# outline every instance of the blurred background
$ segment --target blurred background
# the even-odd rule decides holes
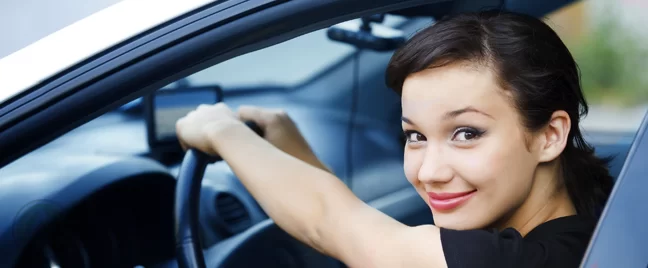
[[[2,42],[0,42],[0,59],[44,37],[111,5],[121,1],[117,0],[58,0],[54,1],[46,0],[2,0],[0,3],[0,33],[2,37]]]
[[[648,7],[648,0],[584,0],[563,8],[547,16],[546,21],[560,35],[575,57],[581,71],[581,81],[587,99],[592,107],[589,115],[584,121],[584,128],[611,131],[634,131],[638,127],[645,112],[648,108],[648,76],[646,72],[648,56],[648,26],[648,18],[644,15]]]
[[[648,57],[648,26],[648,17],[644,15],[648,7],[648,0],[583,0],[558,10],[546,17],[546,22],[556,30],[575,56],[582,73],[582,83],[587,99],[592,107],[589,115],[582,124],[586,130],[629,132],[636,130],[648,107],[648,77],[645,73]],[[2,0],[0,4],[0,33],[4,36],[0,46],[0,59],[41,38],[91,14],[115,3],[120,0],[95,0],[91,1],[71,0],[50,1],[46,0]]]

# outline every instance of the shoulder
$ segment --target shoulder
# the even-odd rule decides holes
[[[569,216],[552,220],[542,224],[537,227],[524,237],[514,229],[510,228],[501,231],[493,230],[474,230],[460,231],[445,229],[440,229],[440,236],[446,261],[449,268],[458,267],[578,267],[587,247],[596,223],[580,216]]]

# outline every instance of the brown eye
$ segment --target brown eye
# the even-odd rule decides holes
[[[483,133],[484,132],[473,128],[465,127],[464,128],[460,128],[456,130],[453,136],[452,140],[457,141],[464,142],[472,140],[480,137]]]
[[[404,133],[406,140],[406,142],[411,143],[425,141],[426,139],[426,137],[418,132],[414,131],[405,131]]]
[[[476,135],[474,133],[470,132],[463,132],[463,140],[468,140],[473,139]]]

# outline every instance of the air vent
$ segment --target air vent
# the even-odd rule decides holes
[[[251,226],[251,218],[243,203],[235,196],[233,194],[221,192],[216,195],[215,200],[215,206],[218,217],[221,219],[224,231],[229,235],[233,235],[241,232],[247,229]]]

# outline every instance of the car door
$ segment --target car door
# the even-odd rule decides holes
[[[648,263],[648,258],[644,250],[648,245],[648,231],[645,227],[648,222],[646,204],[648,200],[645,190],[648,185],[646,178],[648,171],[648,123],[648,114],[647,112],[627,156],[618,177],[612,194],[600,219],[581,267],[645,267]]]

